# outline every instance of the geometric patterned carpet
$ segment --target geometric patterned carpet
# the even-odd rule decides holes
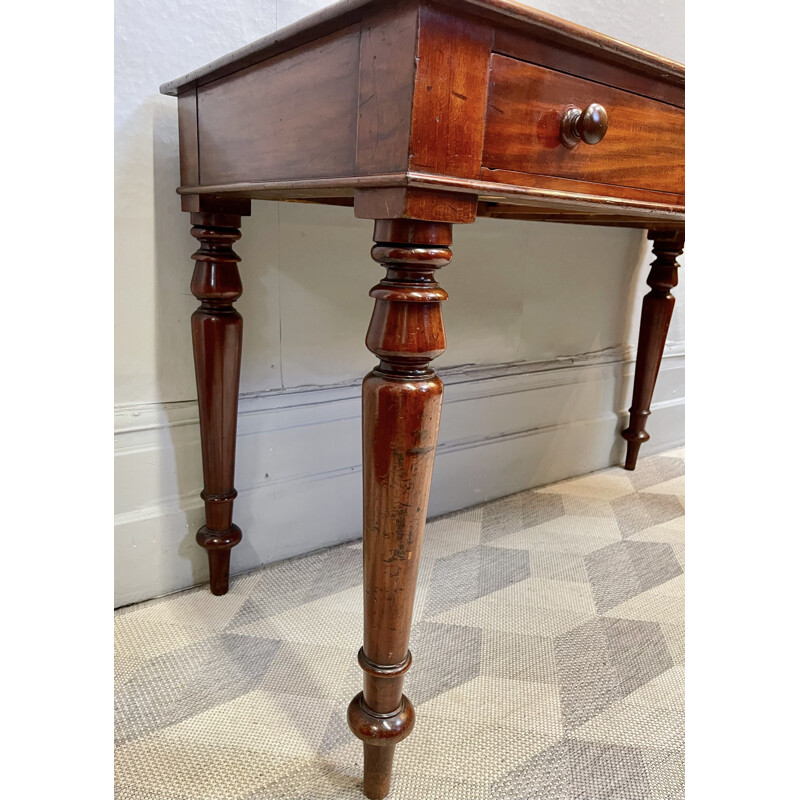
[[[415,705],[417,721],[413,734],[396,748],[392,800],[677,800],[684,797],[683,643],[684,639],[684,450],[642,458],[633,473],[617,467],[521,493],[431,521],[426,529],[411,640],[414,665],[406,676],[405,691]],[[362,674],[355,659],[362,640],[361,547],[358,541],[277,563],[233,579],[228,595],[214,598],[204,587],[119,610],[115,617],[115,798],[125,800],[361,800],[361,743],[351,735],[344,716],[348,702],[360,690]]]

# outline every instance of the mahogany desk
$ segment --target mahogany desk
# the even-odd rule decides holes
[[[364,690],[350,704],[347,721],[364,746],[366,796],[380,799],[388,793],[394,748],[413,728],[415,711],[402,692],[403,676],[410,665],[409,630],[442,401],[442,384],[429,364],[446,349],[440,306],[447,297],[435,274],[451,260],[452,227],[482,216],[646,228],[655,253],[643,309],[629,427],[621,433],[627,441],[626,469],[635,467],[669,324],[684,233],[684,66],[508,0],[344,0],[168,84],[161,91],[178,97],[182,208],[191,213],[192,235],[200,242],[190,289],[201,303],[191,320],[200,414],[206,520],[196,539],[209,553],[212,593],[227,592],[230,550],[243,536],[231,519],[242,320],[233,305],[242,291],[233,245],[253,198],[353,205],[356,217],[375,220],[372,256],[387,272],[370,293],[376,300],[365,343],[380,362],[363,383],[364,577],[365,642],[357,657],[365,673]]]

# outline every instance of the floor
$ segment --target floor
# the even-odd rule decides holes
[[[683,797],[684,453],[682,448],[642,459],[634,473],[615,468],[531,490],[430,522],[426,530],[411,641],[414,665],[406,677],[406,692],[418,711],[415,731],[397,747],[392,800],[607,800],[676,800]],[[234,579],[228,596],[212,597],[205,587],[119,610],[115,618],[116,799],[121,800],[360,800],[361,745],[346,728],[345,708],[362,683],[355,656],[361,643],[360,543],[351,543],[276,564]]]

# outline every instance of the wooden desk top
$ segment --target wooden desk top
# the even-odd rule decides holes
[[[200,211],[204,198],[292,200],[354,205],[358,217],[423,219],[448,222],[471,222],[476,215],[660,228],[682,226],[684,218],[684,67],[680,64],[509,0],[344,0],[161,87],[163,93],[178,96],[181,157],[181,193],[185,210]]]

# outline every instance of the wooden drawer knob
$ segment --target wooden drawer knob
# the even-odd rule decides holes
[[[560,123],[560,141],[567,148],[573,148],[582,141],[590,145],[598,144],[605,136],[608,126],[608,116],[604,107],[597,103],[592,103],[583,110],[573,105],[568,106],[561,114]]]

